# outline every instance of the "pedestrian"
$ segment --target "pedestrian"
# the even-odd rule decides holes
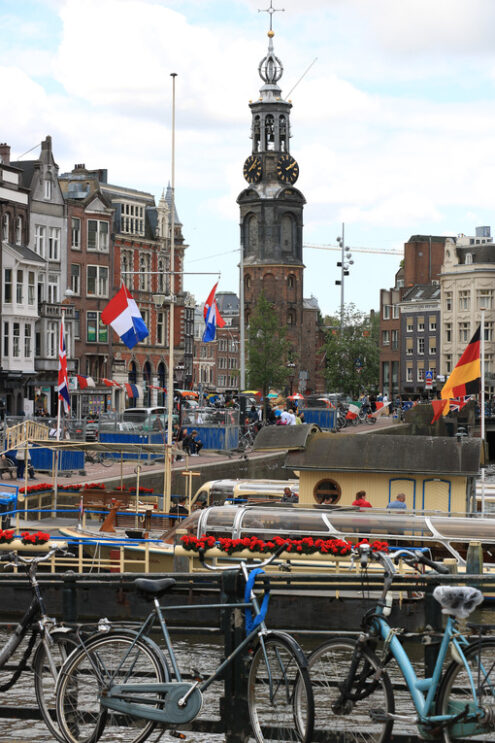
[[[179,496],[175,505],[171,506],[169,514],[171,518],[170,519],[170,526],[173,527],[178,526],[181,520],[183,520],[189,513],[185,506],[186,498],[184,495]]]
[[[199,453],[203,446],[203,444],[199,438],[198,440],[198,431],[194,429],[191,433],[184,438],[183,443],[183,450],[187,452],[191,456],[199,456]]]
[[[298,495],[292,492],[291,488],[289,487],[285,487],[284,490],[283,495],[281,499],[281,502],[288,503],[297,503],[299,499]]]
[[[356,493],[356,499],[352,502],[352,506],[357,506],[361,508],[371,508],[372,506],[370,502],[366,498],[366,491],[362,490]]]
[[[386,508],[389,509],[396,509],[403,510],[408,508],[405,502],[407,496],[403,493],[399,493],[394,501],[389,502]]]

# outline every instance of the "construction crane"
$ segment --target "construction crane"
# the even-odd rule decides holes
[[[372,248],[349,246],[349,251],[356,252],[373,254],[394,255],[399,255],[403,256],[403,250],[397,249],[384,249]],[[325,245],[304,244],[302,248],[308,249],[312,249],[334,251],[341,251],[342,249],[341,245],[333,245],[329,244]]]

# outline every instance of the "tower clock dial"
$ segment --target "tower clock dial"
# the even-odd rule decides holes
[[[243,170],[243,174],[248,183],[257,183],[261,180],[262,176],[262,166],[261,159],[255,155],[250,155],[246,160],[244,164]]]
[[[299,167],[295,159],[288,153],[281,155],[277,163],[276,170],[278,178],[283,182],[292,184],[295,183],[299,175]]]

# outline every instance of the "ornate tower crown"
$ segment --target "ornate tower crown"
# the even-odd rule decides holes
[[[272,100],[276,99],[280,100],[281,96],[281,90],[277,84],[283,73],[283,66],[279,58],[275,55],[272,41],[274,33],[271,29],[268,33],[269,41],[268,51],[266,55],[261,61],[258,68],[259,75],[265,84],[260,90],[261,96],[263,100]]]

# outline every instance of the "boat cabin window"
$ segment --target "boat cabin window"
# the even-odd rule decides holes
[[[337,482],[329,479],[325,479],[316,484],[314,491],[314,500],[320,505],[334,505],[341,499],[341,489]]]

